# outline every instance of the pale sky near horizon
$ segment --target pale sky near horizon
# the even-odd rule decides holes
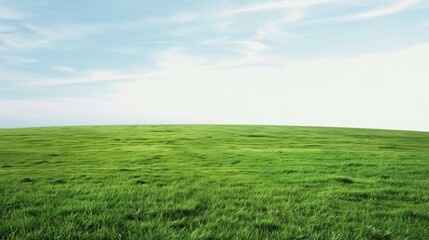
[[[127,124],[255,124],[325,126],[394,129],[429,131],[429,0],[318,0],[182,1],[121,1],[105,0],[101,1],[0,0],[0,128],[40,126]]]

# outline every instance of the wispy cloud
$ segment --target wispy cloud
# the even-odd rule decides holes
[[[13,31],[15,31],[15,27],[11,26],[12,25],[0,24],[0,33],[4,34],[5,33]]]
[[[304,7],[318,5],[326,4],[341,1],[339,0],[287,0],[283,0],[285,1],[269,2],[255,4],[239,8],[232,10],[226,11],[222,14],[228,14],[247,13],[268,10],[276,10],[289,8]]]
[[[413,5],[418,1],[416,0],[403,0],[392,6],[387,7],[373,10],[366,12],[356,14],[348,16],[343,17],[344,20],[357,20],[371,18],[377,17],[394,14],[400,12],[405,9]]]
[[[231,39],[227,38],[223,38],[221,39],[211,39],[203,41],[202,42],[203,45],[211,46],[215,46],[219,48],[222,48],[226,50],[230,50],[239,54],[250,55],[268,48],[268,46],[262,42],[260,41],[250,39],[236,40]]]
[[[323,18],[315,18],[306,20],[303,22],[307,25],[318,24],[329,24],[338,22],[342,22],[355,21],[375,18],[394,14],[399,13],[409,8],[418,3],[418,0],[402,0],[393,5],[377,8],[364,12],[350,14],[348,15],[342,15]],[[359,6],[365,6],[364,4]]]
[[[12,58],[6,59],[3,56],[2,63],[0,66],[0,86],[13,86],[18,87],[22,84],[24,84],[37,79],[41,79],[43,78],[31,72],[21,71],[18,67],[25,64],[25,65],[38,63],[37,60],[28,59]]]
[[[3,61],[3,64],[10,65],[15,65],[13,66],[19,65],[30,64],[38,62],[38,60],[33,58],[19,57],[13,56],[9,56],[5,55],[7,56],[1,56],[0,59],[4,60]]]
[[[185,49],[181,48],[171,48],[165,50],[158,54],[156,58],[157,65],[159,69],[163,70],[180,69],[193,69],[201,67],[209,63],[206,58],[201,56],[198,56],[187,53]]]
[[[140,52],[136,49],[128,47],[116,47],[118,48],[114,48],[110,49],[111,51],[123,54],[131,55],[135,55],[139,53]]]
[[[196,14],[190,13],[175,14],[165,18],[146,18],[128,22],[108,23],[92,23],[60,24],[62,23],[54,24],[37,25],[24,21],[15,21],[16,25],[10,24],[0,24],[0,50],[31,50],[55,47],[60,42],[81,38],[86,36],[109,32],[120,31],[131,31],[140,30],[145,26],[152,26],[158,24],[182,24],[197,20],[200,17]],[[169,35],[186,35],[191,33],[196,28],[184,28],[170,29]],[[0,16],[7,17],[11,20],[20,20],[24,16],[10,10],[6,16],[6,10],[4,10],[4,14]],[[119,52],[130,54],[135,54],[135,52],[124,49],[115,49]],[[163,42],[172,42],[170,39]],[[0,8],[0,14],[2,14],[2,8]],[[60,45],[63,49],[66,45]]]
[[[9,8],[5,6],[1,6],[0,4],[0,19],[7,20],[19,20],[24,18],[25,16],[25,14],[16,10]]]
[[[300,11],[293,11],[293,12],[285,17],[278,20],[272,21],[271,21],[267,23],[261,27],[258,28],[257,33],[257,37],[255,38],[263,38],[272,37],[273,35],[277,36],[288,37],[294,36],[294,34],[292,34],[281,29],[282,26],[303,20],[305,15]]]
[[[181,14],[177,14],[164,18],[151,18],[144,21],[142,21],[146,24],[158,24],[177,23],[185,23],[193,21],[199,19],[199,17],[197,14],[191,13],[179,13]]]
[[[51,68],[57,71],[66,73],[70,73],[74,72],[74,69],[72,67],[64,66],[54,66]]]
[[[73,68],[65,67],[57,67],[57,70],[74,74],[70,77],[50,78],[38,76],[33,76],[31,81],[22,81],[16,84],[20,86],[57,86],[76,85],[80,85],[96,83],[101,83],[124,82],[129,81],[153,79],[157,78],[158,71],[146,72],[148,71],[140,71],[132,72],[120,70],[93,70],[81,73],[77,73]]]
[[[237,44],[243,47],[244,48],[248,49],[253,52],[255,51],[259,51],[267,48],[269,47],[265,44],[261,42],[255,41],[250,41],[246,40],[248,41],[232,41],[231,43]]]
[[[198,55],[194,55],[181,48],[173,48],[167,49],[159,53],[156,58],[157,69],[132,71],[120,70],[115,70],[97,69],[84,72],[79,72],[72,68],[67,66],[52,66],[51,68],[57,71],[67,73],[72,75],[68,77],[60,77],[56,78],[39,76],[25,77],[20,80],[15,82],[15,86],[32,86],[36,87],[51,86],[81,85],[97,83],[107,84],[112,83],[120,83],[132,81],[147,80],[163,80],[167,73],[178,71],[196,71],[204,69],[215,69],[233,67],[237,67],[245,65],[256,64],[263,62],[267,63],[267,58],[258,57],[253,53],[265,49],[267,45],[254,41],[226,41],[222,44],[229,44],[241,48],[243,55],[229,59],[224,59],[220,62]],[[31,79],[30,82],[25,80]]]
[[[0,35],[0,46],[2,46],[4,50],[31,50],[54,47],[57,46],[56,44],[62,41],[72,40],[89,34],[94,34],[99,31],[96,25],[64,25],[44,26],[42,27],[25,23],[21,25],[26,29],[24,30],[10,27],[11,31],[5,33]],[[62,45],[60,46],[63,48],[66,46]]]
[[[43,48],[48,46],[52,43],[48,39],[36,38],[33,36],[19,32],[10,32],[12,33],[8,33],[0,35],[0,46],[3,51],[14,50],[29,50],[39,48]]]
[[[68,39],[76,37],[79,37],[85,34],[93,31],[96,30],[96,26],[86,25],[59,25],[47,27],[41,27],[29,24],[24,24],[25,27],[30,30],[34,33],[43,38],[45,38],[51,40],[57,40]]]

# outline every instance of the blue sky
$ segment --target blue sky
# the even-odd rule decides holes
[[[15,1],[0,0],[0,127],[23,127],[30,126],[158,123],[277,124],[429,130],[429,2],[422,0],[347,1],[343,0],[207,1]]]

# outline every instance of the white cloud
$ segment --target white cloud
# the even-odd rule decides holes
[[[393,14],[400,12],[405,9],[413,5],[418,1],[415,0],[403,0],[392,6],[384,8],[374,10],[349,16],[345,17],[345,19],[350,20],[355,20],[371,18],[376,17]]]
[[[25,27],[30,30],[34,33],[43,38],[45,38],[51,40],[59,40],[72,38],[77,37],[79,37],[91,31],[96,30],[94,29],[96,28],[82,25],[59,25],[52,27],[53,26],[47,27],[39,27],[34,25],[28,24],[24,24]]]
[[[38,38],[34,38],[33,36],[29,36],[18,32],[16,32],[12,33],[2,34],[0,37],[0,41],[3,51],[16,50],[27,50],[32,49],[43,48],[51,46],[52,42],[48,39]]]
[[[309,6],[326,4],[341,1],[339,0],[288,0],[284,0],[282,1],[270,2],[266,2],[252,5],[232,10],[224,12],[223,14],[228,14],[247,13],[268,10],[276,10],[290,8],[305,7]]]
[[[4,24],[0,24],[0,33],[4,33],[8,32],[15,31],[15,28],[12,26]]]
[[[197,69],[209,66],[209,61],[205,58],[186,54],[184,49],[178,48],[170,48],[158,54],[157,61],[157,66],[158,70],[151,70],[153,71],[144,70],[133,72],[122,70],[115,70],[97,69],[80,73],[74,70],[73,68],[65,66],[52,66],[52,69],[63,72],[72,73],[74,74],[70,77],[63,77],[57,78],[37,76],[30,76],[24,75],[20,78],[21,74],[9,73],[9,79],[16,79],[19,77],[20,81],[12,81],[14,86],[32,86],[36,87],[49,86],[56,86],[73,85],[93,83],[107,83],[129,81],[159,79],[161,71],[170,71],[176,69]]]
[[[382,128],[422,130],[429,131],[429,95],[427,94],[429,74],[428,68],[429,58],[429,44],[426,44],[391,53],[358,56],[349,58],[301,61],[253,56],[247,59],[247,63],[271,63],[271,67],[215,67],[186,56],[165,60],[169,64],[160,64],[165,67],[159,72],[147,72],[93,71],[86,74],[86,81],[133,80],[113,82],[114,94],[84,99],[55,99],[51,101],[26,101],[0,100],[0,116],[12,116],[16,119],[32,119],[34,126],[38,119],[46,124],[58,124],[143,123],[215,123],[311,125]],[[179,49],[173,49],[169,51],[179,55],[186,54]],[[84,81],[79,76],[69,81]],[[183,61],[187,62],[183,68]]]
[[[5,6],[1,6],[0,4],[0,19],[9,20],[19,20],[24,18],[25,16],[25,14],[10,8],[9,8]]]
[[[174,15],[164,18],[154,18],[148,19],[145,21],[143,22],[147,23],[158,24],[177,23],[185,23],[193,21],[199,19],[199,16],[195,14],[191,13],[182,13]]]
[[[231,42],[240,45],[245,48],[248,49],[253,52],[255,51],[259,51],[268,48],[268,46],[260,42],[256,41],[249,41],[245,40],[247,41],[233,41]]]
[[[316,19],[318,18],[305,21],[304,23],[308,25],[309,24],[331,24],[337,22],[341,22],[354,21],[368,19],[385,16],[398,13],[405,10],[410,7],[416,4],[420,0],[403,0],[391,6],[384,7],[359,13],[352,14],[340,16],[336,16]],[[352,4],[351,2],[347,4]]]
[[[19,65],[30,64],[38,62],[40,62],[36,59],[32,58],[18,57],[13,56],[9,56],[5,55],[7,56],[1,56],[0,59],[2,59],[4,65]]]
[[[186,54],[185,50],[181,48],[171,48],[162,52],[158,55],[157,62],[158,67],[162,70],[171,69],[193,69],[201,67],[207,64],[207,59],[203,57]]]
[[[220,22],[216,22],[216,24],[214,26],[215,29],[220,32],[230,32],[234,30],[231,30],[236,23],[236,22],[228,20],[226,21]]]
[[[429,60],[429,45],[423,45],[393,53],[341,59],[320,60],[286,63],[281,67],[265,67],[214,69],[170,69],[159,74],[159,81],[138,81],[127,83],[118,83],[118,92],[111,99],[123,106],[127,106],[127,111],[153,118],[168,118],[180,123],[223,123],[246,124],[292,124],[383,128],[429,130],[429,98],[427,94],[429,74],[427,67]]]
[[[272,21],[267,23],[261,27],[258,28],[257,33],[257,37],[255,38],[264,38],[281,37],[284,42],[284,38],[288,38],[297,35],[282,30],[282,26],[286,25],[303,20],[305,15],[302,12],[298,11],[293,11],[293,12],[285,17],[278,20]]]
[[[137,49],[132,48],[128,47],[119,47],[117,48],[112,48],[109,50],[116,52],[124,54],[133,55],[135,55],[139,53]]]
[[[143,72],[131,73],[127,73],[122,71],[106,70],[93,70],[91,71],[79,74],[75,74],[73,77],[51,78],[42,77],[38,76],[38,77],[33,76],[30,81],[22,81],[16,84],[20,86],[35,86],[33,87],[42,86],[51,86],[74,85],[79,84],[98,83],[105,82],[103,83],[118,81],[125,81],[147,79],[151,78],[156,72],[147,73]],[[71,70],[69,69],[61,69],[64,70]]]
[[[33,100],[29,101],[23,100],[4,100],[0,99],[0,126],[5,127],[23,127],[30,126],[79,125],[100,124],[100,119],[104,119],[103,124],[112,124],[125,123],[125,119],[121,118],[121,113],[125,113],[123,107],[107,99],[100,100],[88,98],[71,99],[67,98],[56,98],[48,100]],[[130,115],[128,112],[127,119],[130,120]],[[14,119],[12,122],[7,119]]]
[[[236,40],[232,40],[228,38],[223,38],[221,39],[213,39],[202,41],[203,46],[204,45],[215,46],[219,48],[221,48],[225,50],[229,50],[237,53],[241,56],[238,57],[242,58],[243,56],[241,55],[252,55],[262,51],[268,48],[268,46],[260,41],[257,41],[252,39]],[[225,61],[227,59],[223,59],[221,62]]]
[[[52,69],[56,70],[56,71],[68,73],[74,72],[74,69],[72,67],[64,66],[53,66]]]
[[[0,46],[3,46],[3,51],[12,50],[31,50],[38,49],[55,47],[58,43],[62,41],[66,41],[74,39],[81,37],[85,35],[97,33],[100,30],[94,25],[63,25],[47,26],[41,27],[30,24],[24,24],[23,25],[26,29],[30,31],[29,33],[23,32],[18,29],[14,29],[14,31],[11,31],[4,34],[0,35]],[[65,48],[65,46],[61,44],[61,48]]]
[[[6,32],[0,35],[0,50],[4,51],[13,50],[29,50],[58,47],[58,43],[81,38],[86,36],[98,34],[106,32],[117,31],[125,31],[141,29],[144,26],[156,24],[186,23],[198,19],[198,15],[190,13],[183,13],[164,18],[156,18],[139,20],[130,22],[118,23],[94,24],[57,24],[38,26],[28,22],[24,22],[19,24],[28,31],[23,31],[11,25],[1,24],[0,27],[0,32]],[[171,35],[184,35],[189,34],[196,29],[193,28],[182,28],[173,30],[168,33]],[[119,52],[130,54],[135,54],[135,51],[123,48],[114,49],[112,50]],[[62,44],[60,48],[66,48],[67,45]],[[162,42],[172,42],[167,40]],[[18,18],[14,18],[13,20],[18,20]]]

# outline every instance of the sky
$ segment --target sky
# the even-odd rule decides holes
[[[224,0],[212,1],[190,0],[151,1],[133,0],[116,1],[110,0],[89,1],[41,0],[0,0],[0,128],[42,126],[127,124],[252,124],[321,126],[396,129],[429,131],[429,0],[284,0],[270,1],[254,0],[240,1]]]

